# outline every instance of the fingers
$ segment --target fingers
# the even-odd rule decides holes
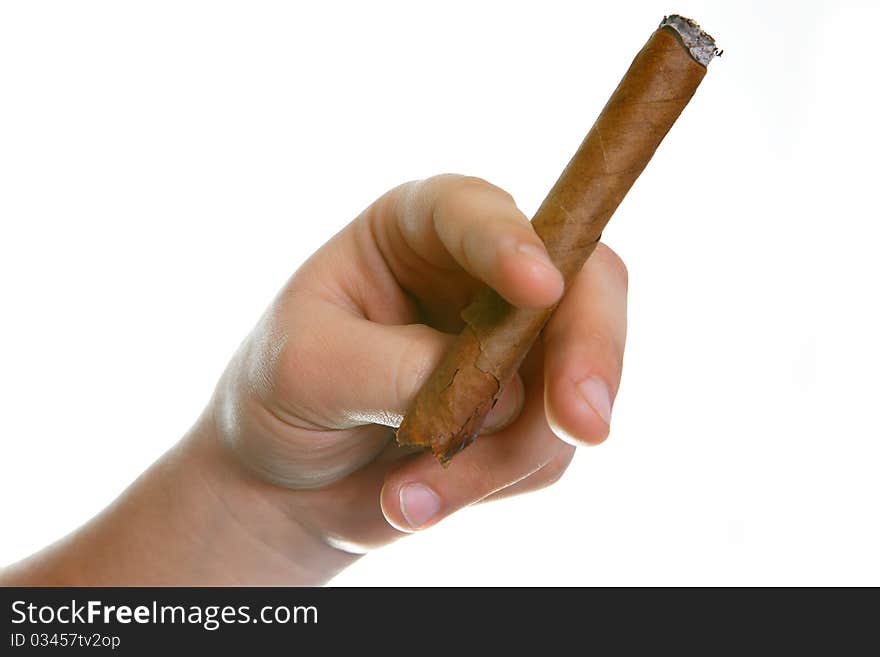
[[[408,263],[416,260],[441,270],[459,267],[496,290],[512,304],[523,307],[546,307],[556,302],[562,294],[564,284],[562,276],[550,260],[542,242],[523,213],[517,208],[511,196],[499,188],[477,178],[447,174],[404,185],[392,191],[380,206],[377,222],[379,231],[386,234],[379,242],[384,245],[386,259],[403,285],[419,295],[430,293]]]
[[[539,380],[536,384],[537,389],[526,395],[526,406],[517,420],[509,427],[492,435],[482,435],[472,446],[461,452],[444,470],[430,454],[418,455],[387,474],[380,498],[382,510],[389,523],[400,530],[409,532],[429,527],[454,512],[519,482],[540,471],[547,465],[565,459],[572,449],[556,438],[545,421]]]
[[[287,343],[280,358],[273,397],[288,405],[286,412],[323,428],[344,429],[371,423],[397,427],[418,390],[437,365],[453,337],[421,324],[401,325],[381,325],[359,317],[329,304],[317,304],[299,309],[291,331],[298,336]],[[487,429],[503,427],[518,414],[523,402],[522,383],[517,376],[506,389],[487,419]],[[325,327],[319,331],[314,330],[315,326]]]
[[[458,510],[476,502],[510,496],[539,489],[559,479],[572,459],[575,445],[600,443],[608,435],[611,406],[620,381],[626,329],[626,271],[620,259],[607,247],[601,244],[576,278],[545,331],[543,350],[544,374],[527,375],[526,405],[515,423],[493,435],[483,436],[461,454],[444,471],[429,454],[417,456],[387,474],[380,498],[383,513],[390,524],[401,531],[414,531],[429,527]],[[540,348],[533,354],[542,357]]]
[[[619,257],[605,245],[600,244],[576,278],[545,329],[545,406],[549,424],[560,438],[573,445],[599,443],[608,436],[613,401],[620,382],[626,332],[626,308],[627,286],[626,269]]]

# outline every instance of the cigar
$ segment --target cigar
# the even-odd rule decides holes
[[[710,60],[719,53],[713,39],[691,20],[674,14],[665,18],[637,55],[588,134],[532,219],[533,227],[545,245],[551,259],[565,277],[566,288],[599,242],[602,230],[700,84]],[[428,448],[443,465],[477,438],[484,420],[538,336],[555,308],[529,310],[513,307],[488,286],[480,291],[462,313],[465,326],[435,371],[418,392],[396,434],[398,445]]]

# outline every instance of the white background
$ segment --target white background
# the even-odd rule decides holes
[[[304,259],[380,193],[402,181],[449,170],[482,176],[511,191],[528,215],[534,211],[644,41],[665,13],[676,11],[697,19],[726,49],[604,235],[628,263],[631,277],[629,345],[609,443],[580,453],[561,484],[532,496],[475,508],[362,560],[334,581],[339,584],[880,584],[880,486],[878,256],[878,8],[841,3],[553,2],[526,3],[58,2],[3,3],[0,21],[0,565],[20,558],[85,522],[183,434],[200,412],[229,356],[285,279]]]

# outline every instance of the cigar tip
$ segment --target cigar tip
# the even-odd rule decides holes
[[[694,21],[680,15],[674,14],[665,17],[660,24],[660,28],[670,28],[677,32],[683,44],[695,60],[703,66],[707,66],[714,56],[720,56],[723,52],[717,48],[714,38],[707,33]]]

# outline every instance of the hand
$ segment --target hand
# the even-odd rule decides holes
[[[488,284],[516,306],[547,307],[559,301],[564,284],[528,220],[506,192],[478,178],[442,175],[424,181],[407,183],[385,194],[316,253],[292,277],[233,360],[212,401],[218,436],[252,472],[265,480],[287,488],[316,490],[292,513],[312,531],[352,550],[365,551],[393,540],[399,533],[422,529],[475,502],[532,491],[558,480],[570,462],[576,444],[596,444],[608,435],[611,408],[620,380],[626,328],[626,271],[622,261],[601,243],[572,285],[536,345],[490,415],[483,435],[444,470],[429,453],[412,454],[396,446],[392,435],[414,395],[462,325],[459,314],[479,285]]]
[[[393,441],[393,428],[461,325],[459,314],[479,285],[486,282],[515,305],[545,307],[558,302],[564,285],[527,220],[507,193],[479,179],[445,175],[398,187],[383,196],[310,258],[293,276],[232,359],[207,408],[189,434],[135,481],[114,503],[73,534],[0,574],[1,585],[123,585],[322,584],[366,551],[433,524],[469,504],[532,491],[556,481],[569,465],[575,445],[600,443],[608,434],[611,408],[620,379],[626,327],[626,271],[620,259],[601,243],[570,287],[534,348],[488,418],[485,434],[443,469],[430,454],[402,450]]]

